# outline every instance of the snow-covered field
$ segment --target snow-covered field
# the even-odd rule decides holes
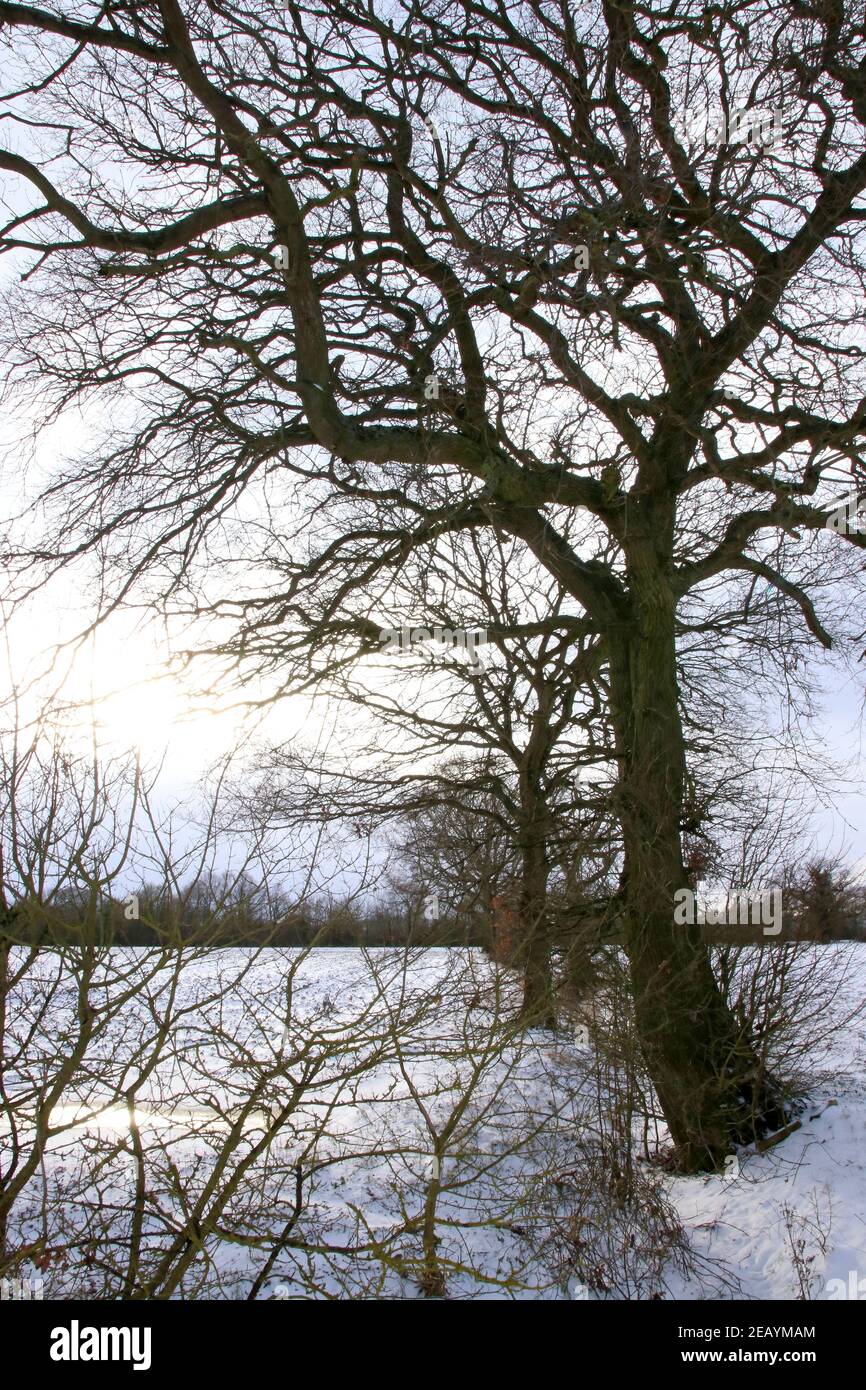
[[[851,1296],[862,1279],[859,1297],[866,1299],[866,1019],[866,943],[812,948],[825,960],[828,954],[850,963],[850,971],[832,1011],[840,1025],[811,1066],[799,1129],[766,1153],[740,1152],[738,1173],[726,1178],[678,1178],[670,1183],[671,1194],[689,1237],[690,1246],[728,1269],[740,1298],[833,1300]],[[676,1298],[703,1297],[699,1287],[673,1284]]]
[[[476,951],[231,950],[183,959],[118,947],[86,981],[47,952],[37,957],[14,990],[7,1025],[0,1149],[6,1184],[19,1180],[6,1245],[22,1255],[14,1276],[42,1278],[44,1297],[305,1298],[415,1298],[426,1292],[454,1298],[828,1298],[866,1285],[866,1191],[862,1142],[866,1117],[866,1020],[861,1016],[839,1028],[830,1053],[815,1061],[798,1130],[765,1154],[743,1151],[724,1177],[675,1178],[638,1153],[630,1200],[613,1159],[623,1135],[606,1089],[612,1082],[589,1034],[511,1033],[516,981]],[[817,948],[854,959],[855,968],[833,1006],[842,1021],[866,992],[866,946]],[[665,1144],[664,1130],[633,1116],[632,1131],[654,1153]],[[52,1128],[43,1156],[26,1172],[40,1122]]]

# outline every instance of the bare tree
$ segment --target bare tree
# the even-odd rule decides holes
[[[291,802],[299,818],[326,821],[338,813],[350,821],[382,825],[388,818],[410,816],[419,878],[436,887],[453,910],[459,907],[449,883],[471,882],[471,896],[489,912],[491,897],[509,892],[517,922],[517,962],[524,975],[523,1021],[552,1024],[548,888],[555,865],[574,881],[576,860],[611,834],[608,803],[613,747],[604,721],[605,691],[599,670],[599,646],[581,635],[582,624],[562,588],[525,564],[519,546],[503,537],[481,533],[452,542],[445,536],[435,553],[411,558],[392,587],[390,624],[379,638],[383,661],[341,671],[329,681],[329,691],[364,713],[352,741],[344,711],[339,752],[305,754],[297,740],[273,752],[263,788],[251,793],[285,814]],[[293,788],[307,787],[302,804],[279,791],[279,768],[284,767]],[[490,864],[482,851],[500,845]],[[413,622],[420,610],[425,625]],[[460,911],[470,905],[463,893]]]
[[[586,633],[602,641],[618,767],[617,806],[624,846],[624,925],[642,1047],[684,1168],[717,1165],[731,1142],[780,1123],[778,1100],[742,1048],[700,941],[673,923],[672,895],[684,878],[682,838],[686,769],[676,650],[678,610],[748,633],[756,592],[793,613],[820,647],[857,637],[857,622],[830,608],[845,578],[857,579],[862,535],[851,525],[827,531],[828,506],[861,481],[866,391],[856,322],[863,291],[862,191],[866,183],[864,26],[842,6],[683,3],[661,11],[645,3],[495,7],[463,0],[394,11],[329,0],[249,14],[231,3],[159,3],[105,14],[96,4],[72,18],[3,1],[0,16],[15,52],[7,119],[24,149],[0,155],[16,184],[2,245],[22,263],[23,284],[10,295],[4,330],[13,390],[29,387],[44,419],[85,398],[129,405],[127,420],[48,487],[58,526],[24,558],[62,567],[89,555],[103,562],[103,611],[143,591],[217,625],[202,647],[293,689],[354,660],[406,557],[451,532],[493,527],[518,539],[575,601]],[[120,183],[120,165],[145,176]]]
[[[358,951],[275,950],[246,944],[247,915],[234,913],[292,869],[310,879],[306,842],[261,822],[239,826],[237,797],[228,829],[218,801],[186,802],[186,820],[159,814],[145,778],[126,780],[96,762],[12,737],[0,745],[7,756],[0,818],[5,916],[0,941],[0,1272],[18,1278],[35,1267],[53,1298],[355,1297],[441,1295],[452,1286],[547,1293],[561,1280],[530,1242],[531,1186],[548,1168],[550,1184],[590,1106],[546,1071],[545,1049],[512,1023],[519,991],[478,952]],[[160,864],[172,894],[160,944],[140,951],[99,940],[93,862],[102,865],[101,896],[119,883],[117,869]],[[226,914],[236,928],[236,949],[213,949],[215,922]],[[166,930],[170,907],[193,917],[193,938]],[[140,811],[135,835],[126,836],[131,804]]]

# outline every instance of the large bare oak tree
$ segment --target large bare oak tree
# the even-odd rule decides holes
[[[54,526],[26,559],[56,567],[93,554],[101,561],[103,610],[143,592],[223,624],[218,650],[256,667],[255,635],[270,632],[269,663],[288,687],[323,674],[334,648],[309,644],[315,625],[346,619],[341,661],[366,645],[355,618],[385,618],[389,581],[408,555],[448,531],[493,527],[521,541],[570,596],[604,651],[619,769],[617,804],[625,851],[626,935],[642,1045],[683,1166],[718,1163],[727,1148],[781,1117],[722,1001],[700,943],[672,921],[672,893],[684,880],[681,839],[686,768],[676,654],[677,611],[733,607],[746,630],[755,594],[773,590],[825,649],[831,640],[815,594],[859,573],[859,533],[826,531],[827,505],[858,478],[866,417],[862,335],[866,48],[860,11],[837,0],[796,3],[481,3],[434,0],[421,11],[389,3],[236,4],[80,0],[54,8],[0,2],[0,22],[14,58],[0,165],[10,176],[3,245],[23,268],[4,326],[11,390],[30,386],[44,419],[83,399],[111,404],[110,431],[59,474],[45,497]],[[771,112],[772,142],[750,128],[748,112]]]

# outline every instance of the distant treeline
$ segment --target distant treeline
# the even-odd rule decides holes
[[[147,886],[123,902],[105,899],[90,903],[67,893],[46,904],[25,902],[0,916],[0,935],[24,945],[71,945],[83,941],[107,945],[157,946],[166,944],[215,946],[340,947],[412,945],[439,946],[459,945],[490,946],[489,924],[476,914],[460,921],[447,917],[430,923],[419,907],[403,903],[312,902],[297,906],[259,890],[224,898],[200,892],[173,896]]]
[[[122,901],[67,890],[44,901],[26,900],[0,914],[0,938],[28,945],[71,945],[82,942],[138,946],[176,945],[293,947],[478,946],[493,952],[497,959],[509,961],[524,939],[519,917],[509,892],[491,897],[475,894],[471,906],[456,903],[431,921],[425,907],[430,897],[421,893],[392,894],[391,898],[312,898],[299,904],[282,891],[244,879],[238,882],[224,876],[177,891],[155,884],[143,884],[137,893]],[[699,925],[700,937],[710,945],[780,944],[790,941],[866,940],[866,890],[832,867],[814,863],[782,891],[781,930],[768,932],[761,921],[745,920]],[[559,952],[620,944],[616,897],[580,903],[552,895],[542,923],[551,949]]]

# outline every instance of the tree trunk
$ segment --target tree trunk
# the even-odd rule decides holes
[[[519,933],[518,963],[523,973],[523,996],[519,1019],[524,1026],[555,1029],[556,1025],[550,955],[550,943],[546,916],[547,886],[549,874],[545,843],[538,823],[527,837],[522,848],[523,865],[519,901]]]
[[[675,600],[654,546],[648,542],[630,557],[633,621],[611,639],[611,696],[619,765],[618,806],[624,841],[624,938],[629,961],[638,1033],[646,1063],[674,1143],[678,1167],[687,1172],[719,1168],[734,1143],[746,1143],[784,1122],[781,1106],[753,1048],[728,1009],[714,977],[707,948],[700,941],[699,928],[674,924],[674,891],[687,884],[680,837],[685,765],[685,753],[676,675]]]

